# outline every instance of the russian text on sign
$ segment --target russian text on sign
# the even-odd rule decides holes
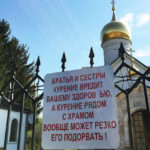
[[[43,113],[42,136],[42,145],[43,149],[68,149],[66,148],[75,149],[114,149],[118,147],[119,141],[118,123],[115,97],[113,81],[113,70],[111,66],[107,66],[103,67],[100,67],[83,69],[60,73],[55,73],[46,75],[45,77]]]

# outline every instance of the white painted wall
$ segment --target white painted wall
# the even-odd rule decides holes
[[[7,110],[3,109],[0,109],[0,119],[1,117],[0,122],[0,147],[4,147],[4,143],[5,135],[6,128],[7,114]],[[20,113],[18,112],[11,111],[10,117],[10,121],[9,130],[8,139],[7,150],[17,150],[17,142],[9,142],[10,134],[11,124],[12,120],[16,118],[18,121],[18,130],[17,135],[19,132],[19,125]],[[24,150],[25,135],[26,123],[26,118],[27,116],[24,112],[23,117],[22,129],[21,134],[21,146],[20,144],[21,150]]]
[[[7,110],[1,109],[0,110],[0,147],[4,147],[4,143],[5,133],[6,126],[7,114]]]
[[[104,64],[106,65],[110,65],[114,60],[118,58],[119,54],[119,50],[118,50],[120,47],[120,43],[122,42],[124,46],[125,50],[127,50],[131,48],[131,44],[132,44],[130,40],[125,39],[121,38],[114,38],[116,39],[111,39],[102,44],[103,52],[104,50]]]

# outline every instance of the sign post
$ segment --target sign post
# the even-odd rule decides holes
[[[45,149],[95,149],[113,149],[118,147],[119,143],[118,121],[117,116],[117,109],[115,97],[113,77],[113,70],[111,66],[106,66],[102,67],[98,67],[71,71],[60,73],[56,73],[45,75],[44,99],[43,108],[43,114],[42,137],[42,148]]]

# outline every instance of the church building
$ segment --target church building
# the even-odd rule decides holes
[[[119,135],[120,139],[112,139],[115,140],[119,140],[119,147],[114,150],[150,150],[150,113],[149,109],[150,99],[150,78],[149,71],[150,73],[150,68],[132,56],[132,42],[130,32],[127,26],[123,23],[117,20],[115,13],[115,8],[114,4],[116,3],[112,0],[112,10],[113,14],[112,16],[112,20],[104,26],[101,32],[101,47],[103,48],[104,56],[104,65],[111,65],[114,70],[114,80],[115,86],[116,98],[118,113]],[[115,149],[110,149],[113,150]]]
[[[113,6],[112,7],[113,14],[111,22],[110,22],[104,26],[101,32],[101,45],[103,49],[104,55],[104,65],[111,65],[114,69],[114,76],[115,74],[114,80],[116,88],[116,97],[118,112],[119,128],[120,142],[118,150],[129,150],[133,148],[136,150],[150,150],[150,121],[149,108],[150,100],[147,99],[150,97],[150,92],[149,88],[150,82],[144,78],[147,77],[148,80],[149,75],[145,73],[150,69],[145,65],[132,56],[132,50],[131,46],[132,46],[131,36],[129,31],[125,24],[117,20],[115,13],[114,1],[112,1]]]
[[[118,21],[115,14],[115,8],[114,4],[116,3],[112,0],[112,10],[113,14],[112,16],[112,20],[104,26],[101,32],[101,47],[103,48],[104,56],[104,65],[111,65],[114,70],[114,78],[116,97],[117,107],[118,111],[119,131],[119,135],[120,139],[112,139],[115,140],[120,140],[119,146],[116,150],[150,150],[150,113],[149,109],[150,99],[150,77],[149,73],[150,71],[149,67],[145,65],[141,62],[132,56],[132,44],[130,32],[127,26],[123,23]]]

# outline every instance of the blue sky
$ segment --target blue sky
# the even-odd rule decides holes
[[[4,18],[10,24],[12,35],[18,38],[20,42],[25,44],[29,47],[30,61],[35,60],[40,55],[41,63],[40,73],[43,78],[47,73],[57,72],[61,71],[61,61],[62,53],[65,52],[67,57],[66,70],[70,70],[79,69],[83,67],[89,66],[89,59],[88,57],[91,45],[93,47],[95,54],[94,63],[95,61],[95,66],[100,66],[104,64],[103,57],[103,51],[101,47],[100,34],[103,27],[106,23],[110,22],[112,17],[111,4],[111,0],[1,0],[0,7],[0,19]],[[127,23],[131,29],[132,41],[132,47],[135,51],[134,56],[145,64],[150,65],[149,59],[150,57],[150,10],[149,8],[150,4],[150,0],[116,0],[116,13],[117,19]]]

